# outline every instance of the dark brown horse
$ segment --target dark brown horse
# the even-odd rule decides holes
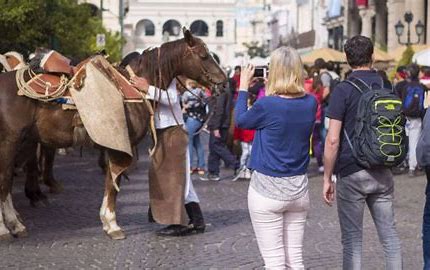
[[[18,155],[25,149],[30,149],[31,153],[35,153],[35,149],[27,147],[23,148],[26,144],[35,146],[38,142],[48,147],[61,148],[73,146],[73,139],[74,129],[73,120],[77,112],[63,110],[61,106],[53,103],[45,103],[17,95],[18,90],[15,78],[15,72],[0,74],[0,216],[0,238],[8,238],[12,235],[17,236],[26,235],[26,229],[18,217],[18,213],[13,207],[11,191],[13,182],[12,180],[14,163]],[[151,83],[165,89],[172,79],[177,76],[183,76],[196,80],[200,83],[207,86],[224,82],[226,78],[225,74],[211,56],[203,41],[194,37],[188,30],[184,30],[184,39],[178,40],[164,44],[159,48],[144,52],[140,57],[132,60],[129,64],[136,74],[148,78]],[[105,180],[105,192],[103,201],[100,211],[100,215],[104,231],[113,239],[123,239],[125,235],[117,224],[115,211],[117,192],[114,187],[111,174],[108,170]],[[136,146],[143,138],[147,132],[150,114],[147,106],[143,103],[125,103],[125,110],[131,144]],[[121,162],[122,155],[115,151],[107,149],[107,155],[110,160]]]

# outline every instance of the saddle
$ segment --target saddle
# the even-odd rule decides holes
[[[31,98],[43,101],[51,101],[63,98],[67,100],[71,99],[68,88],[72,86],[79,89],[85,78],[85,64],[91,61],[107,78],[113,82],[122,95],[125,102],[142,102],[143,98],[141,93],[129,83],[129,81],[108,62],[104,57],[100,55],[92,57],[81,62],[75,67],[70,65],[71,60],[55,51],[51,51],[41,59],[39,66],[42,70],[42,73],[35,74],[30,68],[18,70],[16,77],[19,90],[17,95],[24,95]],[[26,72],[31,80],[25,81],[24,79]]]
[[[45,73],[55,73],[64,74],[69,76],[73,75],[75,70],[73,68],[70,64],[71,60],[57,52],[53,50],[52,50],[43,57],[40,63],[40,67],[43,69]]]
[[[117,88],[120,92],[126,101],[131,102],[137,102],[135,101],[141,102],[143,98],[142,93],[130,84],[129,80],[126,78],[116,69],[102,56],[96,56],[91,61],[98,69],[100,71],[115,84]]]

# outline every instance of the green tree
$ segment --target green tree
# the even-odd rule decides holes
[[[392,80],[393,80],[396,73],[397,68],[401,66],[406,66],[412,63],[412,60],[413,56],[415,53],[412,47],[413,46],[407,46],[407,47],[403,53],[401,58],[395,67],[389,74],[389,79]]]
[[[249,54],[250,58],[259,57],[265,58],[266,57],[270,54],[269,53],[267,49],[264,45],[259,45],[259,42],[257,41],[252,41],[248,43],[243,43],[243,44],[248,50],[248,56]]]
[[[106,36],[106,49],[111,56],[113,61],[117,61],[121,58],[120,50],[122,39],[118,34],[114,34],[106,30],[103,26],[100,18],[93,15],[89,5],[79,5],[76,0],[0,0],[0,53],[12,50],[14,50],[27,55],[32,52],[38,47],[43,47],[54,49],[67,56],[79,59],[87,57],[100,49],[96,47],[95,40],[97,33],[104,33]]]
[[[408,46],[403,53],[401,58],[398,64],[398,66],[404,66],[408,65],[412,63],[412,59],[415,52],[414,51],[412,47],[413,46]]]

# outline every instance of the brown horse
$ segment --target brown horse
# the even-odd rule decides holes
[[[26,236],[26,229],[18,217],[18,213],[14,208],[11,195],[13,170],[15,160],[26,144],[33,145],[39,142],[44,145],[55,148],[69,147],[73,145],[73,135],[74,131],[73,120],[77,112],[63,110],[60,105],[42,102],[17,95],[18,89],[15,78],[15,72],[0,74],[0,157],[0,219],[0,238],[10,238],[11,234],[15,236]],[[129,64],[136,74],[148,78],[151,83],[165,89],[172,79],[177,76],[183,76],[196,80],[200,83],[208,86],[221,83],[227,80],[225,74],[211,56],[203,41],[194,37],[188,30],[184,30],[184,38],[179,40],[164,44],[159,48],[144,52],[140,57],[132,60]],[[111,174],[108,170],[105,180],[105,192],[103,201],[100,211],[100,215],[104,231],[113,239],[124,239],[125,235],[117,224],[115,211],[117,192],[113,185]],[[125,110],[130,140],[132,145],[137,145],[146,135],[150,116],[148,107],[143,103],[125,103]],[[122,155],[115,151],[107,149],[107,155],[110,160],[121,162]],[[36,150],[31,149],[31,153]]]

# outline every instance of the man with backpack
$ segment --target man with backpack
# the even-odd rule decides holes
[[[335,185],[332,181],[333,174],[337,174],[336,195],[343,250],[343,268],[348,270],[361,269],[364,206],[367,204],[375,224],[384,252],[386,269],[402,269],[401,245],[395,226],[393,206],[393,194],[394,186],[393,177],[389,166],[395,166],[403,160],[405,155],[404,134],[404,118],[401,113],[401,100],[388,90],[384,90],[382,78],[372,69],[373,55],[373,44],[369,38],[362,36],[355,36],[347,41],[344,48],[347,60],[353,71],[346,80],[338,84],[331,95],[327,116],[330,120],[328,132],[325,144],[324,161],[324,177],[323,196],[326,203],[332,205],[335,194]]]
[[[398,83],[395,89],[397,94],[401,99],[403,112],[407,119],[406,130],[409,140],[409,161],[409,176],[412,177],[419,175],[421,173],[417,169],[417,165],[416,148],[418,140],[421,134],[422,126],[422,118],[424,115],[424,104],[425,92],[427,91],[426,86],[420,83],[419,78],[420,69],[418,65],[412,64],[407,67],[408,79]]]

